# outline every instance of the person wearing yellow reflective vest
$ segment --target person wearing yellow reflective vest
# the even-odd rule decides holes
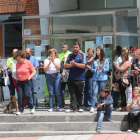
[[[69,47],[67,43],[63,43],[62,46],[62,53],[59,54],[59,58],[61,62],[61,63],[65,63],[69,54],[72,53],[68,50],[69,48]],[[61,85],[61,90],[62,100],[63,106],[65,109],[65,90],[67,82],[63,82],[62,80]]]
[[[46,82],[46,76],[45,78],[45,104],[48,105],[49,105],[49,95],[48,88]],[[45,45],[45,51],[47,55],[48,50],[54,48],[50,45]],[[48,58],[49,58],[48,54],[47,57]]]
[[[12,73],[12,66],[13,62],[15,59],[15,55],[18,50],[19,49],[13,49],[13,53],[12,51],[13,57],[9,58],[7,61],[7,66],[3,68],[5,69],[3,70],[7,70],[10,81],[10,85],[8,85],[9,90],[10,94],[10,96],[13,95],[15,95],[15,87],[13,82]]]

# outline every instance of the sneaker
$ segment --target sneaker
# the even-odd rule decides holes
[[[79,112],[83,112],[83,109],[79,109]]]
[[[53,112],[53,109],[52,108],[47,111],[49,112]]]
[[[94,111],[94,107],[91,107],[90,112],[91,113],[95,112]]]
[[[140,130],[139,131],[138,129],[137,134],[140,134]]]
[[[76,112],[76,110],[73,110],[69,109],[64,112],[69,113]]]
[[[59,111],[62,112],[63,110],[63,108],[60,108]]]
[[[23,113],[21,112],[17,112],[16,115],[23,115]]]
[[[114,121],[110,118],[107,118],[108,123],[109,122],[110,122]]]
[[[35,113],[35,108],[34,108],[30,110],[32,115],[33,114]]]
[[[131,133],[133,131],[130,129],[126,131],[128,132],[126,133]]]
[[[97,129],[97,133],[100,133],[101,129],[99,126]]]

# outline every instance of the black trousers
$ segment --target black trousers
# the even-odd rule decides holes
[[[120,92],[121,98],[121,107],[126,107],[126,97],[125,92],[126,88],[124,87],[122,87],[121,83],[121,79],[118,80]]]
[[[128,121],[129,129],[132,129],[134,121],[135,122],[138,124],[138,128],[140,128],[140,111],[136,117],[133,113],[130,113],[129,111],[128,116]]]
[[[10,75],[9,73],[10,85],[8,85],[9,90],[10,94],[10,96],[13,95],[15,96],[15,87],[13,82],[12,73]]]
[[[82,109],[83,107],[83,97],[84,85],[84,81],[73,80],[69,80],[68,83],[68,87],[70,92],[71,98],[71,100],[70,109],[74,110],[78,109]]]

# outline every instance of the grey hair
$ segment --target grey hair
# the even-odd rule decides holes
[[[67,43],[62,43],[62,47],[63,46],[69,47]]]

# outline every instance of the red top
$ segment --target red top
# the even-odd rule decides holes
[[[25,61],[23,63],[17,62],[16,66],[17,76],[19,78],[16,78],[20,81],[25,81],[27,78],[28,80],[28,78],[31,74],[31,69],[34,68],[33,64],[29,61],[25,59]]]

